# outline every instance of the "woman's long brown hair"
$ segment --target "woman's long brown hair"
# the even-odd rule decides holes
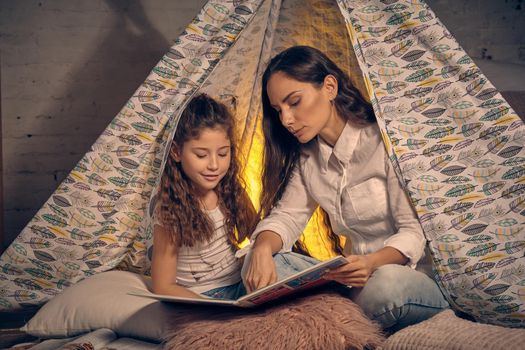
[[[242,180],[239,175],[239,168],[235,143],[233,119],[225,105],[216,101],[205,94],[201,94],[192,99],[183,112],[177,127],[161,182],[159,205],[160,220],[169,236],[170,241],[178,246],[193,246],[197,243],[209,241],[214,232],[215,228],[209,217],[201,208],[201,203],[196,193],[193,183],[185,174],[180,163],[175,160],[174,155],[176,150],[181,150],[185,142],[198,137],[204,129],[221,129],[225,131],[231,142],[231,161],[228,171],[215,189],[217,193],[219,207],[225,218],[225,227],[230,243],[235,247],[251,234],[258,217],[244,188]]]
[[[297,139],[281,124],[277,111],[271,107],[267,91],[267,84],[273,74],[280,72],[291,78],[301,82],[311,83],[316,87],[321,87],[327,75],[333,75],[338,81],[338,92],[334,102],[338,114],[344,118],[361,124],[375,122],[375,116],[371,105],[363,97],[358,89],[354,87],[349,78],[339,67],[322,52],[314,48],[306,46],[294,46],[283,51],[271,60],[264,73],[262,80],[263,128],[265,139],[264,164],[262,178],[261,214],[264,218],[281,198],[300,157],[301,151],[301,146]],[[332,230],[327,213],[323,210],[322,215],[325,222],[326,222],[332,249],[342,255],[342,248],[338,237]],[[294,250],[308,255],[306,247],[299,240]]]

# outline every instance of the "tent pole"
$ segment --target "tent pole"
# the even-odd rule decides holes
[[[2,128],[2,119],[1,96],[1,60],[0,63],[0,255],[4,251],[6,244],[6,239],[4,235],[4,224],[3,219],[4,215],[3,196],[3,154],[2,145],[3,141]]]

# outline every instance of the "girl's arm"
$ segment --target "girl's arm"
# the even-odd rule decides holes
[[[178,247],[172,242],[170,240],[167,233],[163,227],[159,225],[154,225],[153,242],[154,240],[153,251],[153,256],[152,260],[151,273],[153,285],[153,292],[157,294],[177,296],[179,297],[200,298],[199,295],[187,289],[176,284],[177,259]]]

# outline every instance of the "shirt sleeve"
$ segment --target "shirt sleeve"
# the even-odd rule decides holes
[[[400,182],[394,170],[390,160],[386,155],[385,157],[388,195],[390,207],[397,232],[384,241],[385,246],[390,246],[398,250],[409,259],[408,265],[414,269],[417,263],[424,254],[424,250],[426,243],[422,228],[419,222],[416,214],[411,204],[408,196],[402,187]]]
[[[267,217],[260,221],[251,237],[251,243],[253,243],[259,233],[266,230],[270,230],[276,233],[281,237],[283,244],[281,252],[290,251],[303,232],[309,220],[318,204],[315,201],[310,195],[306,187],[298,165],[293,172],[281,199],[271,211]]]

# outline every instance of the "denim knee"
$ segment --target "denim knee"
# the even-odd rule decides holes
[[[378,269],[372,274],[365,287],[361,288],[355,301],[359,304],[362,304],[363,309],[369,314],[374,315],[383,313],[386,307],[390,308],[403,305],[407,300],[409,290],[415,287],[411,284],[409,279],[403,277],[405,267],[400,265],[384,265]]]
[[[274,255],[273,259],[276,266],[277,278],[281,280],[287,277],[312,266],[320,262],[317,259],[307,256],[299,254],[292,252],[286,252],[282,253],[278,253]]]
[[[303,255],[292,252],[285,252],[281,253],[278,253],[273,256],[273,260],[275,264],[277,276],[277,281],[281,280],[307,268],[311,267],[319,262],[317,259]],[[241,272],[241,276],[243,281],[245,281],[248,266],[251,260],[251,249],[246,256]]]
[[[369,317],[378,321],[386,328],[390,327],[399,322],[404,322],[408,325],[421,321],[448,307],[448,303],[445,299],[434,280],[423,273],[406,266],[392,264],[383,266],[376,270],[363,288],[355,288],[351,293],[352,298],[363,310]]]

